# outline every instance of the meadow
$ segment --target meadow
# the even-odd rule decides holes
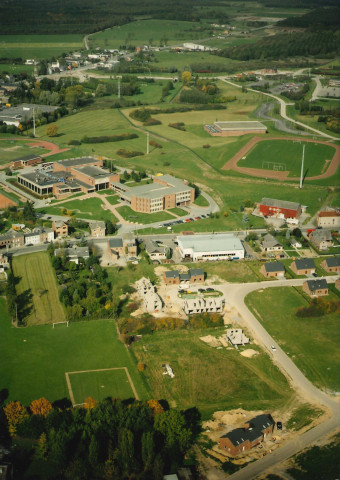
[[[329,162],[333,157],[335,153],[335,149],[328,145],[307,142],[303,143],[302,141],[268,140],[269,141],[259,142],[251,151],[246,154],[246,158],[242,158],[238,163],[239,167],[261,168],[269,168],[264,162],[279,163],[284,165],[284,169],[290,172],[289,177],[299,177],[301,170],[301,164],[303,145],[305,146],[304,173],[308,176],[315,176],[322,173],[325,166],[325,162]]]
[[[0,63],[0,73],[6,72],[10,74],[19,74],[23,72],[25,72],[30,75],[33,74],[34,69],[34,65],[16,64],[4,63]]]
[[[28,155],[41,154],[45,152],[45,149],[30,146],[30,143],[32,143],[32,139],[24,139],[16,140],[15,138],[7,140],[0,138],[0,165],[4,165],[15,159]]]
[[[332,391],[339,391],[340,387],[339,367],[340,363],[340,352],[338,347],[340,340],[340,328],[338,316],[334,313],[319,317],[299,318],[295,316],[298,307],[307,306],[309,302],[299,289],[291,288],[276,288],[274,289],[266,289],[261,292],[253,292],[246,297],[246,303],[267,330],[307,377],[311,381],[318,387]],[[273,315],[273,305],[275,305],[275,315]]]
[[[200,23],[192,22],[169,20],[147,19],[143,19],[123,25],[111,28],[99,33],[92,34],[88,37],[92,48],[98,47],[114,48],[118,49],[122,45],[132,45],[136,46],[151,45],[159,45],[162,39],[166,39],[169,45],[178,43],[178,44],[200,38],[202,34],[199,30],[202,27]],[[207,32],[202,33],[207,37]]]
[[[89,220],[100,220],[105,221],[110,220],[114,222],[118,222],[118,220],[110,210],[104,210],[103,205],[104,205],[100,198],[89,198],[82,200],[72,200],[67,202],[61,203],[58,207],[58,205],[50,207],[44,207],[37,210],[39,212],[47,214],[56,215],[62,215],[61,209],[65,209],[73,211],[72,215],[77,218],[81,218]]]
[[[198,407],[205,418],[209,417],[214,411],[233,408],[258,409],[275,408],[283,405],[290,399],[293,394],[285,378],[271,362],[268,356],[253,345],[251,346],[260,353],[251,359],[241,356],[239,351],[226,349],[218,350],[203,343],[198,337],[210,334],[218,337],[225,331],[222,327],[213,329],[158,332],[151,335],[144,335],[141,341],[133,345],[133,352],[139,362],[145,363],[146,367],[145,371],[141,374],[145,379],[154,398],[166,398],[172,407],[188,408],[194,405]],[[176,377],[172,378],[163,374],[165,363],[170,363]]]
[[[17,288],[18,293],[20,294],[28,290],[32,293],[32,308],[29,314],[25,319],[29,326],[41,324],[53,324],[51,323],[65,320],[64,311],[60,302],[58,293],[57,280],[47,252],[38,252],[27,255],[13,256],[13,271],[15,276],[20,278]]]
[[[44,396],[51,401],[69,398],[69,394],[65,377],[66,372],[100,369],[104,368],[127,367],[135,387],[140,398],[145,399],[149,398],[149,394],[141,379],[132,356],[118,339],[114,322],[107,320],[99,320],[86,322],[70,323],[68,327],[61,325],[53,329],[51,325],[43,325],[27,328],[13,328],[6,310],[5,301],[0,297],[0,345],[2,360],[0,364],[0,389],[9,389],[9,400],[18,400],[27,405],[33,400]],[[116,394],[121,398],[128,398],[132,396],[130,391],[126,387],[126,376],[121,385],[117,384]],[[96,395],[96,391],[91,390],[91,381],[88,392]],[[82,397],[88,393],[83,389]]]
[[[0,35],[0,57],[9,58],[33,59],[35,56],[37,60],[50,58],[53,56],[58,56],[65,52],[73,51],[82,48],[82,35],[78,34],[43,35],[35,35]]]

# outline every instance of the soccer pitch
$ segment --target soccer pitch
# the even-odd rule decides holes
[[[87,397],[91,397],[98,401],[108,397],[124,399],[133,397],[138,400],[139,398],[127,368],[125,367],[120,367],[116,368],[112,368],[70,372],[66,372],[65,375],[71,401],[74,406],[82,405]]]

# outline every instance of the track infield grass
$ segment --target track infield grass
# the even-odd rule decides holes
[[[1,351],[0,374],[0,389],[6,388],[10,391],[8,400],[18,400],[27,405],[33,400],[44,396],[51,401],[70,398],[65,375],[66,372],[126,367],[139,397],[143,399],[150,398],[131,355],[118,339],[114,322],[109,320],[100,320],[84,322],[70,323],[68,328],[65,323],[53,329],[51,325],[43,325],[26,328],[12,328],[4,299],[0,297],[0,347]],[[120,384],[120,374],[106,377],[106,391],[107,395],[114,393],[117,398],[130,398],[134,396],[131,389],[126,382],[127,377],[125,371]],[[100,376],[94,380],[90,380],[81,387],[74,384],[77,394],[96,397],[96,385]]]
[[[29,289],[32,294],[32,307],[28,316],[26,317],[27,325],[50,324],[54,322],[65,321],[64,311],[59,299],[56,277],[47,252],[38,252],[25,255],[13,256],[13,269],[15,277],[20,277],[20,281],[17,286],[17,290],[19,294],[24,292]]]
[[[273,169],[274,165],[280,165],[281,170],[285,170],[290,172],[289,177],[299,177],[301,170],[301,164],[303,145],[303,141],[273,140],[259,142],[243,159],[238,162],[238,166],[243,167],[262,169]],[[308,176],[315,176],[324,172],[335,153],[335,149],[330,146],[322,144],[306,142],[305,145],[304,173]]]
[[[143,340],[133,345],[133,351],[138,361],[146,364],[146,369],[142,374],[145,378],[154,398],[166,398],[172,407],[187,408],[194,405],[198,407],[204,417],[208,417],[213,411],[239,407],[247,409],[262,409],[278,407],[289,401],[293,394],[285,378],[271,361],[267,355],[254,345],[250,348],[257,349],[260,353],[251,359],[240,355],[240,351],[224,349],[218,350],[209,346],[200,340],[200,336],[210,335],[218,336],[226,332],[224,328],[163,332],[158,332],[151,335],[143,335]],[[170,363],[175,375],[174,379],[163,374],[165,369],[161,366],[166,363]]]
[[[320,388],[338,392],[340,388],[339,368],[340,364],[340,327],[338,315],[334,313],[318,317],[300,318],[295,316],[298,307],[309,305],[300,288],[286,287],[278,288],[268,289],[251,293],[246,298],[246,303],[262,324],[310,381]],[[275,315],[273,315],[273,305],[275,305]]]

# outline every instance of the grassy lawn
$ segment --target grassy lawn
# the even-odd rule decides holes
[[[29,289],[33,296],[32,302],[33,306],[30,313],[26,318],[28,325],[47,324],[65,320],[64,312],[61,304],[59,300],[57,284],[55,273],[51,265],[48,252],[40,252],[27,255],[17,256],[13,257],[13,269],[15,276],[22,278],[16,288],[19,294]]]
[[[75,404],[79,404],[84,403],[85,399],[90,396],[99,401],[109,396],[113,398],[133,398],[134,394],[125,371],[124,369],[115,370],[93,371],[78,373],[73,373],[69,375],[70,382],[74,397]]]
[[[198,206],[205,207],[209,206],[209,202],[208,201],[203,195],[200,194],[195,198],[194,203],[194,204]]]
[[[0,35],[0,57],[9,58],[21,58],[26,59],[31,58],[43,59],[61,55],[62,53],[81,48],[83,43],[81,34],[40,35],[35,35]]]
[[[238,163],[239,167],[261,168],[271,168],[267,165],[263,165],[263,162],[277,162],[285,165],[285,170],[289,170],[291,176],[299,176],[301,169],[302,147],[302,142],[295,142],[282,140],[259,142],[247,155],[245,159],[241,159]],[[308,176],[315,176],[321,174],[326,161],[330,161],[334,157],[335,149],[331,146],[306,142],[305,145],[305,155],[304,168]]]
[[[144,276],[150,279],[153,283],[157,283],[157,277],[154,272],[154,265],[152,265],[143,260],[142,260],[136,265],[130,263],[127,268],[115,267],[111,267],[105,268],[108,274],[108,278],[111,282],[114,290],[118,295],[122,294],[124,289],[127,285],[131,285]]]
[[[299,318],[295,316],[298,307],[305,306],[309,303],[299,289],[289,288],[276,288],[274,289],[266,289],[261,292],[254,292],[248,295],[246,299],[247,304],[259,319],[264,326],[301,370],[316,386],[334,391],[339,391],[340,387],[339,369],[340,359],[339,343],[340,339],[340,327],[337,314],[333,313],[321,317]],[[273,315],[273,305],[275,305],[275,315]]]
[[[217,262],[207,262],[202,265],[202,263],[190,264],[190,268],[202,268],[207,275],[208,279],[210,279],[215,276],[225,281],[233,283],[239,283],[254,282],[259,281],[260,274],[259,277],[255,274],[250,265],[250,262],[226,261],[221,261]]]
[[[106,196],[107,201],[112,205],[115,205],[120,203],[120,198],[116,195],[111,195],[113,196],[109,195],[111,196]]]
[[[139,395],[143,399],[149,397],[137,370],[135,363],[129,353],[118,339],[115,325],[112,321],[102,320],[74,323],[70,323],[68,328],[64,324],[53,329],[51,325],[45,325],[28,328],[12,328],[6,310],[4,300],[0,298],[0,344],[2,359],[0,363],[0,389],[5,388],[9,389],[9,400],[19,400],[27,405],[33,400],[43,396],[52,401],[69,397],[65,376],[65,372],[118,367],[127,367]],[[118,393],[123,398],[132,396],[126,389],[125,378],[124,383]]]
[[[301,429],[310,424],[314,419],[318,417],[322,414],[323,411],[308,404],[303,404],[295,409],[287,423],[286,427],[291,430],[295,430],[296,431]]]
[[[173,50],[171,51],[167,51],[155,52],[154,58],[158,63],[151,63],[152,70],[156,70],[158,68],[163,68],[176,67],[180,71],[185,69],[185,67],[201,64],[207,67],[205,69],[214,71],[214,66],[226,66],[233,62],[229,59],[210,54],[209,52],[177,52]]]
[[[146,364],[146,368],[143,374],[154,397],[167,399],[171,406],[182,408],[197,406],[206,418],[214,411],[240,407],[247,409],[262,409],[281,405],[291,397],[292,393],[284,377],[270,361],[268,356],[262,353],[250,359],[242,356],[238,351],[225,349],[217,350],[203,343],[198,337],[210,334],[219,336],[224,332],[223,327],[211,330],[159,332],[149,335],[144,335],[142,340],[133,346],[133,351],[138,361]],[[173,379],[163,375],[162,363],[170,363],[175,375]]]
[[[117,210],[123,218],[127,220],[135,223],[146,224],[157,222],[162,222],[168,220],[175,219],[172,215],[164,211],[149,214],[147,213],[142,213],[133,211],[129,206],[122,206],[117,208]]]
[[[32,75],[34,70],[34,66],[33,65],[15,64],[16,65],[10,64],[2,64],[1,62],[0,67],[0,72],[7,72],[10,74],[18,74],[24,72],[25,72],[30,75]]]
[[[118,220],[111,211],[105,210],[101,207],[104,205],[101,199],[97,198],[90,198],[82,200],[72,200],[68,202],[63,203],[58,206],[46,207],[36,210],[40,212],[53,215],[61,215],[61,209],[73,210],[75,218],[79,218],[91,220],[101,220],[103,221],[110,220],[114,222],[118,222]]]
[[[1,138],[0,145],[0,153],[1,151],[0,160],[0,165],[6,164],[13,160],[24,156],[37,154],[41,154],[45,153],[45,150],[41,148],[32,147],[28,144],[33,140],[20,140],[18,141],[10,139],[11,140],[2,140]]]
[[[180,217],[183,216],[187,215],[188,213],[187,211],[178,207],[174,207],[176,208],[168,209],[169,212],[174,214]]]

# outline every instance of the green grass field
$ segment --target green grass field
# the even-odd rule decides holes
[[[31,35],[0,35],[0,57],[9,58],[15,58],[32,59],[35,57],[39,60],[61,55],[62,53],[67,52],[81,48],[83,43],[81,34],[42,35]]]
[[[335,154],[335,150],[332,146],[308,142],[304,143],[300,141],[268,140],[256,144],[252,150],[247,154],[245,159],[241,159],[238,163],[238,166],[243,167],[273,169],[263,162],[273,162],[281,164],[284,168],[283,169],[290,172],[289,176],[299,177],[301,169],[301,164],[303,145],[305,145],[305,150],[304,171],[307,176],[315,176],[321,174],[324,170],[325,162],[327,166]]]
[[[164,211],[153,213],[147,214],[149,213],[142,213],[133,211],[129,206],[122,206],[117,208],[117,210],[123,218],[131,222],[145,224],[164,221],[174,219],[174,216]]]
[[[24,72],[28,73],[29,74],[33,74],[34,69],[34,65],[14,64],[1,64],[0,62],[0,73],[4,72],[8,72],[10,74],[18,74]]]
[[[22,293],[28,289],[30,289],[33,296],[32,306],[32,310],[26,319],[28,325],[48,324],[65,320],[63,309],[59,300],[56,276],[50,262],[49,255],[45,252],[39,252],[26,255],[22,255],[13,257],[13,271],[15,276],[22,278],[17,286],[18,293]]]
[[[226,66],[233,62],[232,60],[214,55],[213,55],[208,52],[177,52],[173,50],[171,51],[167,51],[155,52],[154,57],[156,63],[152,62],[150,68],[153,70],[157,70],[157,68],[165,68],[176,67],[180,71],[184,70],[186,67],[194,65],[204,65],[206,69],[214,71],[214,66]],[[210,40],[206,43],[210,44]]]
[[[111,211],[102,209],[103,204],[104,205],[101,199],[97,198],[89,198],[82,200],[72,200],[55,206],[49,207],[44,207],[37,210],[39,212],[54,215],[62,215],[61,210],[65,209],[73,211],[76,218],[81,218],[89,220],[101,220],[103,221],[110,220],[113,222],[117,222],[118,220]]]
[[[271,362],[268,356],[262,352],[250,359],[240,355],[240,351],[224,349],[218,350],[207,345],[198,338],[209,334],[220,336],[225,330],[221,328],[211,330],[159,332],[152,335],[143,335],[143,340],[133,345],[133,351],[138,361],[146,364],[146,368],[143,374],[154,397],[167,399],[171,406],[182,408],[197,406],[206,418],[214,411],[238,407],[246,409],[262,409],[282,406],[293,394],[285,378]],[[173,379],[163,373],[162,364],[170,363],[175,375]],[[251,347],[260,350],[255,345]]]
[[[30,146],[30,144],[33,141],[28,139],[22,140],[18,140],[12,139],[8,140],[4,139],[0,139],[0,165],[6,164],[13,160],[24,156],[45,153],[45,149]]]
[[[135,397],[125,370],[122,368],[120,369],[106,370],[95,370],[79,372],[69,372],[68,375],[74,399],[75,404],[82,404],[87,397],[91,397],[98,401],[102,400],[107,397],[126,399],[124,398],[134,398]]]
[[[200,23],[168,20],[149,19],[145,20],[140,20],[124,25],[115,27],[89,36],[91,47],[95,47],[118,48],[122,45],[130,45],[141,46],[147,44],[159,45],[161,39],[166,37],[169,45],[176,43],[181,43],[186,40],[192,40],[193,36],[197,37],[195,30],[199,33],[197,29],[201,27]]]
[[[340,357],[339,345],[340,339],[340,328],[338,317],[335,313],[321,317],[305,318],[299,318],[294,315],[298,307],[307,305],[308,303],[305,297],[298,292],[302,290],[290,288],[277,288],[273,289],[266,289],[261,292],[254,292],[247,296],[246,303],[261,321],[264,326],[301,370],[316,386],[333,391],[340,391],[340,379],[339,375]],[[275,315],[273,315],[273,305],[275,305]]]
[[[0,389],[7,388],[9,392],[9,400],[19,400],[28,406],[33,399],[45,397],[51,401],[69,397],[65,376],[66,372],[101,369],[119,367],[127,367],[134,385],[140,398],[144,399],[151,398],[142,382],[133,359],[129,352],[118,339],[114,322],[107,320],[99,320],[86,322],[70,323],[68,327],[61,325],[53,329],[51,325],[42,325],[29,328],[13,328],[7,313],[4,300],[0,297],[0,347],[1,351],[0,374]],[[126,385],[126,374],[122,385],[117,382],[117,393],[120,398],[126,398],[132,396]],[[83,395],[87,396],[87,392],[83,389]],[[91,386],[89,382],[89,395]]]

